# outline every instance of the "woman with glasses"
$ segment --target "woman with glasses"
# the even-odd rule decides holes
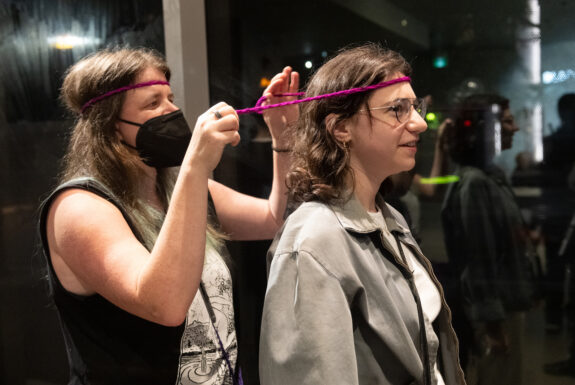
[[[292,166],[287,178],[291,199],[301,204],[287,219],[270,250],[271,263],[263,314],[260,348],[260,377],[263,384],[465,384],[458,361],[457,340],[451,325],[450,314],[440,285],[400,214],[384,202],[377,192],[390,176],[414,167],[419,135],[427,129],[424,119],[425,106],[416,96],[409,82],[410,66],[400,54],[372,44],[343,51],[323,65],[312,77],[306,89],[306,98],[368,86],[364,92],[315,100],[303,105],[292,138]]]

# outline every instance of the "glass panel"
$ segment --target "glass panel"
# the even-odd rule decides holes
[[[413,231],[444,287],[461,343],[461,358],[471,384],[476,377],[491,383],[497,372],[488,362],[499,354],[496,345],[486,345],[486,325],[495,337],[498,325],[508,327],[509,347],[518,347],[522,379],[507,382],[517,384],[574,384],[574,363],[561,364],[573,347],[573,252],[570,223],[575,207],[573,188],[574,106],[572,96],[562,99],[564,95],[575,92],[574,2],[565,1],[509,0],[480,2],[395,0],[378,1],[312,0],[205,1],[212,104],[222,99],[241,109],[255,104],[269,78],[289,64],[302,74],[302,87],[317,68],[342,47],[367,41],[379,42],[402,53],[413,66],[413,87],[419,97],[426,97],[430,105],[427,116],[428,130],[420,136],[416,168],[403,178],[410,188],[385,196],[410,218]],[[160,0],[94,1],[11,0],[0,3],[0,82],[0,177],[4,182],[0,191],[0,275],[2,307],[0,311],[0,378],[11,384],[58,384],[67,381],[67,363],[55,313],[48,307],[35,232],[37,207],[43,195],[53,186],[72,117],[64,115],[57,98],[64,70],[82,56],[109,44],[143,45],[164,51],[162,5]],[[258,384],[257,362],[259,327],[266,282],[265,254],[270,242],[243,242],[230,245],[236,261],[236,301],[241,363],[246,384]],[[241,116],[242,143],[236,148],[227,149],[214,177],[243,192],[265,198],[269,192],[272,171],[270,141],[260,116]],[[502,171],[501,177],[473,163],[488,179],[493,190],[487,195],[472,187],[466,191],[475,199],[459,208],[468,210],[470,224],[484,223],[483,232],[459,233],[458,221],[449,221],[459,212],[453,205],[462,194],[462,158],[456,158],[455,133],[463,127],[488,127],[480,133],[489,145],[481,154]],[[505,134],[508,127],[500,107],[484,109],[481,122],[463,118],[443,135],[444,167],[437,175],[432,171],[442,122],[463,115],[462,101],[473,94],[497,94],[507,98],[517,128],[510,149]],[[495,270],[495,286],[504,311],[487,324],[487,305],[472,300],[462,284],[481,285],[481,269],[469,269],[469,261],[479,261],[485,269]],[[541,273],[531,307],[516,303],[518,267],[515,263]],[[492,241],[492,255],[483,248]]]
[[[471,384],[476,377],[489,383],[500,374],[488,361],[498,357],[497,345],[486,345],[488,335],[494,336],[500,326],[508,328],[507,336],[521,366],[511,383],[540,384],[574,383],[574,366],[544,366],[567,359],[573,336],[572,275],[570,269],[573,251],[568,223],[575,208],[575,194],[567,182],[575,160],[573,148],[575,133],[572,98],[564,114],[557,111],[561,96],[575,91],[574,57],[575,47],[573,18],[575,3],[531,0],[510,0],[479,2],[395,0],[379,1],[310,0],[282,1],[206,2],[210,80],[212,101],[225,100],[239,108],[252,107],[270,78],[288,64],[302,74],[302,87],[317,68],[342,47],[368,41],[378,42],[403,54],[413,66],[413,87],[417,95],[428,99],[427,130],[419,138],[416,168],[404,178],[411,187],[386,197],[411,218],[412,228],[444,287],[461,343],[461,357]],[[228,149],[215,177],[241,190],[265,196],[271,175],[269,142],[260,116],[240,117],[242,141],[238,148]],[[244,352],[242,366],[249,383],[257,382],[256,355],[259,319],[266,273],[253,262],[267,246],[245,244],[238,253],[240,295],[240,350]],[[487,146],[480,152],[485,164],[472,163],[493,191],[482,194],[480,190],[459,191],[466,180],[460,167],[470,160],[457,159],[456,142],[449,140],[467,124],[464,119],[446,130],[439,143],[440,126],[448,118],[463,116],[462,101],[475,94],[497,94],[509,100],[509,110],[515,122],[502,115],[505,109],[489,102],[482,112],[483,120],[468,122],[484,140]],[[485,231],[458,232],[462,214],[453,207],[463,194],[474,199],[463,207],[471,224],[483,223]],[[519,296],[524,274],[537,274],[528,297]],[[434,174],[432,168],[438,142],[444,154],[443,170]],[[487,282],[494,285],[489,295],[476,292]],[[490,301],[502,306],[501,312],[489,312]],[[472,293],[466,291],[462,284],[478,285]],[[487,295],[482,303],[469,295]],[[481,276],[483,269],[490,270],[493,276]],[[459,216],[459,221],[449,221],[449,214]],[[562,242],[569,247],[559,256]]]
[[[161,0],[115,1],[60,1],[40,0],[28,1],[14,0],[0,2],[0,120],[0,178],[3,182],[0,191],[0,304],[0,361],[0,382],[8,384],[61,384],[67,382],[68,370],[65,351],[56,315],[48,300],[42,260],[36,234],[37,208],[42,198],[55,185],[59,160],[63,154],[68,130],[73,123],[74,116],[66,116],[58,100],[59,90],[65,69],[84,55],[108,45],[143,45],[164,51],[164,38]]]

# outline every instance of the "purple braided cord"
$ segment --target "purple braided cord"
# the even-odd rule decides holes
[[[260,113],[266,109],[282,107],[283,106],[302,103],[316,100],[348,95],[361,92],[364,92],[389,86],[397,83],[411,81],[410,77],[405,76],[387,81],[368,86],[354,88],[321,95],[274,104],[264,106],[260,105],[268,98],[263,96],[259,99],[254,107],[236,110],[237,114],[241,114]],[[302,92],[296,93],[288,93],[273,95],[276,96],[300,96],[306,93]]]
[[[115,94],[127,91],[128,90],[149,86],[154,85],[169,85],[169,82],[165,81],[153,80],[155,81],[149,81],[123,87],[110,91],[102,95],[95,97],[91,99],[83,105],[81,109],[82,114],[87,108],[96,103]]]

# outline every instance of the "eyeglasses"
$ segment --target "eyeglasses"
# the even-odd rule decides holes
[[[359,110],[359,112],[371,111],[380,110],[389,110],[394,112],[396,118],[399,123],[403,123],[408,120],[410,115],[412,106],[419,115],[424,119],[426,115],[427,107],[425,100],[421,98],[403,98],[395,100],[386,106],[367,108],[369,109]]]

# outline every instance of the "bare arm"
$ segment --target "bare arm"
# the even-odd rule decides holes
[[[285,178],[291,164],[291,156],[289,152],[281,152],[273,151],[273,177],[271,193],[267,200],[248,196],[228,188],[216,182],[210,181],[210,192],[213,198],[218,217],[223,228],[234,240],[247,240],[268,239],[272,238],[283,223],[283,216],[286,209],[287,199],[287,190]],[[272,147],[278,149],[289,149],[289,142],[284,130],[298,119],[299,111],[296,105],[266,110],[263,115],[272,137]],[[299,75],[287,66],[282,72],[276,75],[263,93],[268,99],[263,105],[272,104],[294,99],[293,97],[277,97],[272,95],[297,92],[299,85]]]
[[[178,177],[164,222],[152,251],[148,252],[136,239],[118,209],[105,200],[86,191],[71,190],[61,194],[50,208],[47,226],[47,233],[51,256],[57,274],[64,287],[74,293],[84,295],[98,293],[119,307],[135,315],[160,324],[171,326],[179,325],[183,320],[199,286],[204,261],[207,208],[208,177],[219,161],[224,147],[228,144],[236,145],[239,140],[237,116],[231,107],[221,103],[212,108],[224,113],[224,117],[218,120],[209,111],[199,117],[187,152]]]

